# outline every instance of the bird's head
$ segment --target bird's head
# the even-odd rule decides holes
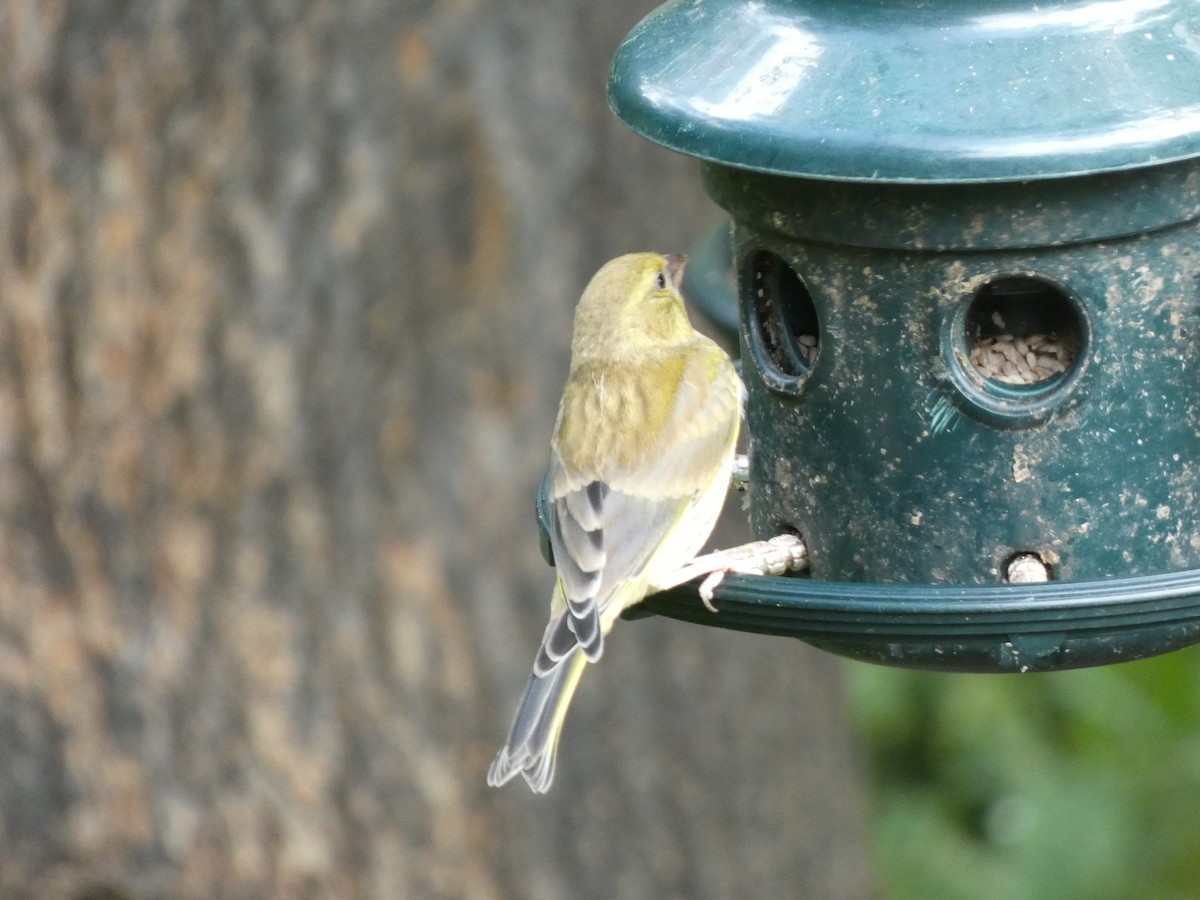
[[[691,342],[696,334],[689,321],[679,289],[687,257],[675,254],[635,253],[619,257],[605,264],[595,275],[583,293],[576,313],[573,352],[574,359],[599,356],[613,358],[642,354],[657,349],[667,349]]]

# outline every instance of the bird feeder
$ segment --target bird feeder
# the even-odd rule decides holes
[[[732,255],[748,401],[751,523],[758,536],[795,531],[809,546],[810,572],[803,578],[729,576],[717,593],[718,614],[703,609],[693,590],[662,593],[646,601],[653,612],[723,627],[794,636],[841,654],[873,662],[959,671],[1029,671],[1101,664],[1169,651],[1200,640],[1200,4],[1190,0],[768,0],[675,0],[643,19],[616,52],[609,89],[610,106],[629,128],[702,162],[703,185],[732,218]]]

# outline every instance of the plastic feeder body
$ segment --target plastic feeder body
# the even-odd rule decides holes
[[[615,55],[609,92],[616,115],[649,139],[702,160],[704,187],[730,213],[751,440],[751,510],[756,534],[794,529],[808,542],[812,581],[865,584],[875,601],[920,605],[920,595],[886,593],[886,585],[1007,586],[1033,606],[1071,582],[1176,577],[1200,566],[1200,6],[1192,0],[1105,0],[1101,2],[769,0],[683,0],[664,5],[636,27]],[[1042,669],[1155,653],[1200,638],[1195,586],[1177,591],[1188,598],[1186,621],[1134,621],[1123,648],[1079,647],[1066,659],[1070,621],[1048,628]],[[877,661],[939,666],[934,639],[924,651],[878,650],[888,635],[830,648]],[[1010,636],[1024,642],[1018,615],[988,638],[988,648],[947,667],[1010,670],[1002,645]]]

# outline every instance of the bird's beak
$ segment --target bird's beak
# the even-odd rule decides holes
[[[680,254],[667,254],[664,258],[666,262],[666,273],[670,281],[677,291],[682,292],[682,283],[683,273],[688,259],[686,255]]]

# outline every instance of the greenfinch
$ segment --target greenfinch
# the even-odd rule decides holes
[[[520,772],[535,792],[546,792],[553,779],[557,747],[567,709],[586,664],[600,658],[606,636],[620,613],[656,590],[678,582],[672,575],[693,559],[711,533],[727,494],[746,391],[729,357],[717,344],[691,327],[679,289],[685,257],[636,252],[605,263],[584,290],[575,314],[571,363],[552,439],[548,483],[553,513],[550,539],[557,571],[549,621],[506,742],[488,771],[488,784],[502,786]]]

